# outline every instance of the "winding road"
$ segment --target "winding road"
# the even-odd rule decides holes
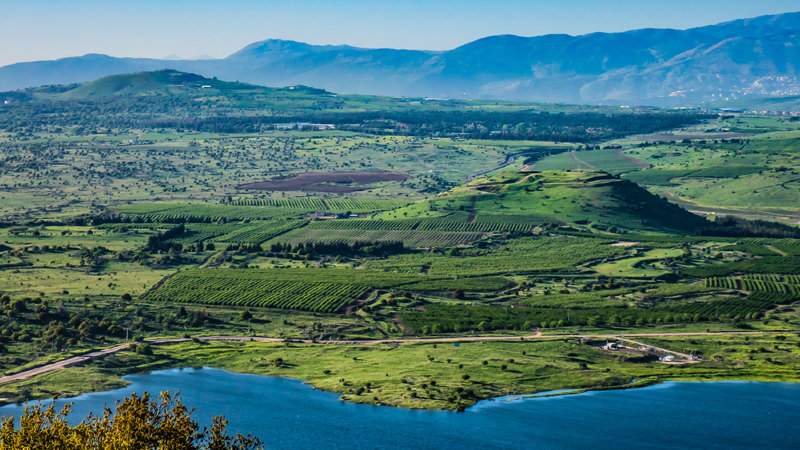
[[[613,339],[649,347],[655,350],[680,357],[692,362],[700,361],[691,355],[634,341],[631,338],[704,336],[757,335],[800,333],[800,331],[732,331],[730,332],[639,333],[621,335],[617,334],[573,334],[545,335],[540,332],[528,335],[508,336],[465,336],[430,338],[413,338],[362,340],[329,340],[319,341],[303,339],[291,339],[250,336],[213,336],[197,337],[200,341],[257,342],[277,343],[284,342],[293,342],[311,344],[334,345],[370,345],[393,344],[460,342],[493,341],[506,341],[513,340],[581,338],[588,339]],[[126,343],[103,349],[94,350],[87,353],[6,376],[0,377],[0,384],[28,379],[38,375],[69,368],[79,364],[104,357],[128,349],[130,344]],[[153,345],[159,345],[186,342],[193,340],[189,338],[167,338],[147,340],[143,342]]]

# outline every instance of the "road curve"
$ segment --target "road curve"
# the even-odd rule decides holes
[[[368,340],[326,340],[320,341],[305,339],[291,339],[250,336],[206,336],[196,338],[202,341],[213,342],[225,341],[230,342],[266,342],[270,343],[293,342],[311,344],[338,345],[369,345],[392,344],[424,343],[463,342],[490,341],[504,341],[524,339],[555,339],[574,338],[597,339],[614,339],[626,341],[640,345],[646,345],[628,338],[700,336],[753,335],[800,333],[800,331],[734,331],[730,332],[694,332],[656,333],[608,334],[597,335],[577,334],[544,335],[540,331],[530,335],[514,336],[464,336],[429,338],[411,338]],[[114,354],[129,348],[129,343],[103,349],[91,351],[87,353],[6,376],[0,377],[0,384],[28,379],[38,375],[68,368],[82,363]],[[186,342],[193,340],[189,338],[165,338],[147,340],[143,342],[153,345],[159,345]],[[691,360],[691,355],[662,348],[649,346],[657,350]]]

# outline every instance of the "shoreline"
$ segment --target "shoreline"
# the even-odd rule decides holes
[[[340,402],[401,409],[463,413],[473,409],[479,409],[495,403],[510,403],[534,399],[541,399],[579,395],[587,393],[622,390],[639,389],[673,383],[787,383],[800,384],[800,376],[797,380],[775,379],[675,379],[669,378],[636,380],[632,383],[620,386],[592,387],[572,389],[560,389],[518,394],[511,394],[485,398],[466,408],[460,409],[410,408],[394,405],[357,402],[347,399],[343,393],[322,388],[314,385],[312,381],[285,375],[262,374],[251,372],[241,372],[219,367],[206,366],[198,367],[177,367],[157,368],[149,371],[141,372],[133,372],[120,376],[125,385],[105,390],[96,390],[84,392],[74,396],[59,396],[55,398],[63,400],[78,401],[83,397],[103,393],[109,393],[127,388],[134,383],[128,378],[135,376],[147,376],[160,372],[168,372],[190,370],[200,371],[205,370],[216,370],[235,375],[245,375],[257,377],[266,377],[296,381],[314,390],[338,395]],[[22,403],[6,402],[0,400],[0,409],[7,406],[14,405],[20,406],[46,401],[46,399],[32,399]],[[134,391],[139,394],[150,391]]]
[[[589,371],[590,378],[559,378],[557,372],[554,379],[524,383],[495,381],[493,377],[508,374],[505,369],[490,371],[486,381],[461,380],[458,376],[438,379],[437,392],[471,389],[475,391],[472,395],[454,402],[443,395],[438,397],[408,398],[405,392],[421,386],[434,377],[424,374],[430,369],[419,370],[390,381],[388,372],[392,370],[387,363],[381,363],[371,372],[351,382],[348,368],[341,368],[332,373],[327,362],[316,360],[319,356],[364,354],[354,358],[348,364],[355,367],[368,353],[379,354],[399,350],[421,354],[435,352],[438,344],[440,350],[462,352],[464,347],[443,346],[441,340],[406,343],[411,345],[376,343],[372,345],[333,345],[304,343],[274,339],[260,341],[229,337],[224,339],[164,339],[157,343],[166,350],[148,359],[128,350],[126,345],[119,354],[123,361],[112,364],[113,369],[97,364],[71,366],[70,370],[55,370],[44,379],[22,380],[14,383],[18,391],[33,387],[40,392],[28,391],[30,400],[59,396],[75,398],[88,393],[114,390],[128,386],[126,376],[152,373],[156,371],[203,367],[213,368],[234,373],[295,379],[317,390],[338,394],[341,401],[413,409],[463,411],[490,399],[515,398],[539,398],[577,394],[592,391],[634,389],[672,381],[718,382],[723,381],[800,382],[800,374],[786,370],[761,370],[757,368],[737,370],[731,366],[712,367],[693,364],[683,370],[661,363],[628,366],[639,370],[635,373],[627,372]],[[567,346],[569,338],[562,335],[520,341],[512,337],[482,341],[473,339],[474,349],[496,355],[501,348],[534,349],[538,346]],[[277,367],[270,363],[253,363],[255,356],[264,355],[260,362],[279,355],[288,361],[304,353],[306,357],[297,368]],[[82,383],[71,389],[60,384],[62,378],[92,379],[92,383]],[[585,350],[614,361],[623,356],[599,351],[585,344]],[[620,384],[603,384],[596,377],[604,372]],[[19,403],[5,391],[0,405]],[[383,388],[388,389],[379,396],[373,393],[375,388],[381,393]],[[488,389],[477,391],[485,383],[489,383]],[[249,358],[250,363],[242,364],[242,358]],[[558,354],[548,358],[557,359]]]

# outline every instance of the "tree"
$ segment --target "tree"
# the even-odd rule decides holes
[[[27,448],[56,448],[65,450],[137,449],[248,450],[262,448],[258,439],[248,435],[229,436],[226,431],[227,420],[220,416],[214,418],[211,427],[202,429],[190,416],[194,412],[182,404],[179,397],[174,397],[168,392],[162,392],[157,400],[146,393],[140,397],[135,393],[117,404],[114,410],[107,408],[98,416],[91,415],[77,425],[69,425],[67,418],[71,411],[71,404],[66,405],[58,414],[53,405],[46,407],[40,404],[27,404],[19,420],[19,427],[15,427],[14,418],[4,418],[0,424],[0,450]]]

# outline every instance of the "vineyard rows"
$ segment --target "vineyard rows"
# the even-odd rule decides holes
[[[260,244],[288,231],[301,227],[308,222],[301,220],[296,221],[274,221],[262,222],[230,232],[216,239],[223,242],[240,243]]]
[[[322,312],[333,312],[367,292],[369,288],[365,286],[350,284],[321,283],[290,281],[271,281],[266,279],[214,278],[205,279],[177,274],[168,280],[159,288],[147,294],[144,299],[155,302],[170,302],[193,303],[230,306],[265,307]]]
[[[187,243],[194,243],[209,240],[234,231],[240,228],[242,226],[236,223],[230,224],[215,224],[193,223],[186,225],[186,233],[179,238],[175,239]]]
[[[769,273],[786,274],[795,274],[800,273],[800,257],[794,256],[765,256],[761,258],[754,259],[689,268],[682,270],[686,275],[704,278],[724,276],[737,272],[763,274]]]
[[[753,238],[742,240],[742,243],[753,245],[771,245],[777,249],[793,256],[800,256],[800,239],[793,239],[789,238],[781,239],[774,239]]]
[[[702,319],[734,318],[741,319],[746,318],[750,319],[757,318],[763,310],[769,309],[776,304],[786,303],[792,301],[792,297],[787,295],[775,292],[756,292],[745,298],[731,298],[705,302],[694,302],[676,306],[669,308],[672,312],[679,314],[684,314],[692,317],[697,316]]]
[[[299,209],[309,211],[322,211],[326,209],[325,206],[321,200],[316,198],[298,198],[294,199],[240,199],[232,201],[228,204],[235,206],[249,206],[272,207]]]
[[[350,199],[342,198],[330,199],[308,198],[298,198],[294,199],[238,199],[229,204],[239,206],[251,206],[289,208],[310,211],[327,211],[339,213],[343,213],[349,211],[355,213],[362,213],[391,210],[399,208],[409,204],[405,201],[392,199]]]
[[[353,244],[357,242],[402,242],[406,248],[419,248],[450,247],[468,243],[484,237],[482,233],[459,232],[427,231],[381,230],[358,230],[316,229],[310,226],[284,234],[272,241],[294,245],[310,242],[325,243],[331,244],[336,243]]]
[[[450,276],[457,274],[464,276],[472,276],[517,273],[528,273],[546,271],[562,271],[572,272],[578,270],[576,266],[585,261],[605,258],[624,253],[624,249],[603,244],[607,242],[599,239],[565,238],[521,238],[508,241],[508,245],[501,251],[478,257],[459,257],[424,254],[395,255],[382,260],[367,261],[366,265],[370,268],[403,272],[419,273],[425,270],[431,276]]]
[[[346,230],[405,230],[463,232],[529,232],[536,224],[521,222],[516,223],[506,222],[481,222],[478,218],[473,222],[451,220],[447,218],[441,219],[414,219],[392,220],[363,220],[359,219],[349,220],[331,220],[312,223],[312,228]]]
[[[283,219],[290,217],[298,218],[306,214],[307,210],[302,210],[287,208],[265,208],[250,206],[209,205],[178,205],[136,204],[117,207],[119,213],[130,218],[134,222],[152,222],[175,223],[192,222],[209,223],[229,221]]]
[[[707,278],[705,281],[707,287],[732,289],[753,292],[777,293],[784,294],[800,298],[800,276],[795,275],[760,274],[762,275],[747,275],[740,277],[715,277]]]
[[[161,285],[144,295],[143,300],[161,303],[173,302],[231,306],[264,307],[324,312],[334,312],[373,289],[397,288],[401,289],[441,291],[454,289],[460,286],[464,289],[475,288],[475,290],[499,289],[507,286],[508,282],[501,278],[469,279],[436,278],[426,276],[364,270],[343,269],[192,269],[180,272],[166,279]]]

